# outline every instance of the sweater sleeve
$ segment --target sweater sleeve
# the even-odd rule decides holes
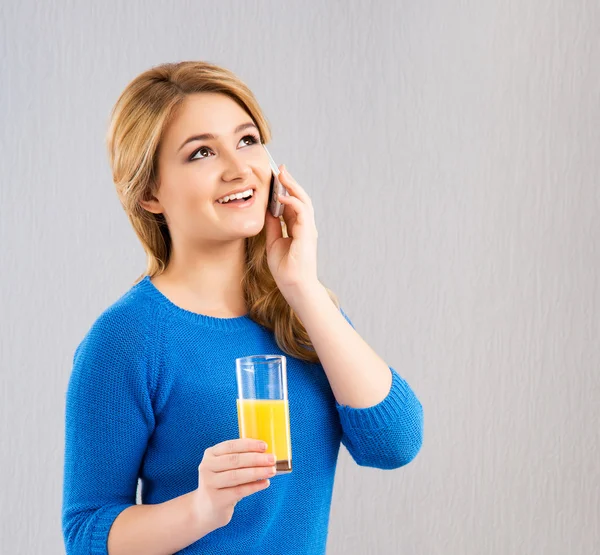
[[[148,343],[144,326],[121,308],[120,310],[109,308],[97,319],[75,351],[72,370],[67,389],[65,408],[65,441],[62,525],[65,546],[68,555],[107,554],[107,541],[110,528],[120,512],[136,503],[136,495],[138,475],[148,440],[154,428],[154,419],[151,401],[152,379],[146,351]]]
[[[336,403],[343,431],[342,443],[348,450],[353,459],[358,465],[384,469],[394,469],[405,465],[415,458],[422,445],[423,429],[423,408],[418,398],[408,384],[394,368],[390,367],[392,382],[388,395],[377,405],[365,408],[356,408]],[[346,320],[354,327],[348,316],[340,309]]]

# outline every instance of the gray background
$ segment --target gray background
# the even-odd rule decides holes
[[[120,3],[4,2],[0,6],[0,230],[1,236],[0,553],[49,555],[64,553],[60,525],[64,437],[64,397],[74,349],[95,318],[125,290],[145,267],[145,257],[114,192],[104,145],[109,111],[126,84],[142,71],[162,62],[201,58],[231,68],[253,89],[273,128],[272,155],[285,164],[313,198],[318,226],[320,278],[338,294],[359,332],[416,389],[425,409],[424,446],[416,459],[402,470],[388,471],[358,467],[342,447],[333,500],[328,554],[497,554],[592,555],[600,550],[600,364],[599,333],[600,7],[597,0],[442,0],[390,2],[129,1]]]

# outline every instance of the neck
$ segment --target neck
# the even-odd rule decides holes
[[[245,315],[248,309],[245,305],[242,284],[242,279],[245,268],[245,239],[229,242],[221,242],[208,247],[204,245],[202,251],[174,247],[166,270],[151,281],[158,287],[162,285],[165,293],[177,304],[192,311],[223,317]]]

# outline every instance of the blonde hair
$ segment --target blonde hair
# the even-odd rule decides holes
[[[188,94],[208,92],[226,94],[246,111],[258,128],[265,145],[271,140],[270,128],[252,92],[241,80],[228,70],[213,64],[201,61],[186,61],[178,63],[167,63],[149,69],[132,80],[119,97],[111,113],[111,119],[106,139],[110,166],[119,199],[147,255],[147,269],[134,283],[138,283],[146,276],[154,277],[161,274],[167,268],[171,251],[171,237],[164,215],[151,213],[141,206],[140,201],[150,199],[158,189],[158,151],[166,129]],[[245,301],[251,320],[273,331],[278,347],[291,356],[310,362],[318,363],[319,359],[305,328],[278,288],[267,264],[266,225],[258,235],[246,239],[246,267],[242,282]],[[335,294],[326,288],[331,299],[339,309],[339,302]]]

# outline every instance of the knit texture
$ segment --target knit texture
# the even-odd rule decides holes
[[[141,501],[145,504],[161,503],[198,488],[198,468],[205,450],[221,442],[239,437],[236,402],[235,358],[258,354],[282,354],[271,332],[245,316],[234,318],[216,318],[187,311],[171,302],[146,277],[131,288],[97,318],[76,349],[66,397],[66,421],[62,525],[67,555],[107,554],[107,540],[110,527],[121,511],[136,503],[138,477],[141,481]],[[391,367],[392,385],[387,397],[376,406],[358,409],[337,404],[322,365],[309,363],[286,355],[293,472],[273,477],[268,488],[240,500],[230,522],[177,553],[208,555],[262,553],[269,555],[317,555],[325,553],[333,485],[340,444],[345,445],[357,465],[386,469],[398,468],[413,460],[422,445],[423,407],[405,380]]]

